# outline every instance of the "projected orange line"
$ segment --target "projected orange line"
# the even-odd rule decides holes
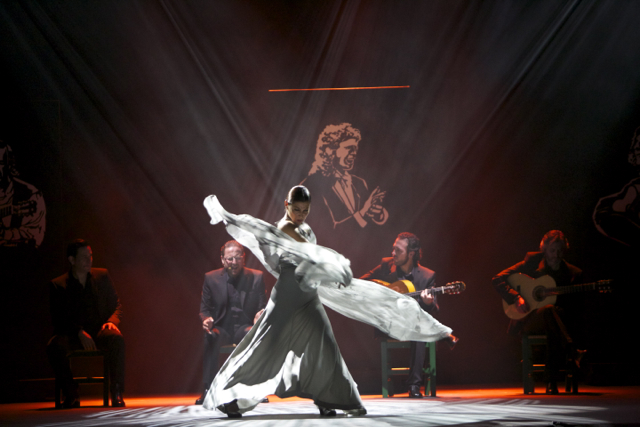
[[[302,91],[327,91],[350,90],[356,90],[379,89],[390,89],[407,88],[411,87],[407,85],[408,86],[387,86],[365,87],[355,87],[333,88],[318,88],[296,89],[275,89],[267,90],[270,92],[279,92]]]

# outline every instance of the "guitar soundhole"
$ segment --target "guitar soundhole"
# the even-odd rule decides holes
[[[535,300],[535,301],[539,302],[545,299],[545,294],[546,288],[543,286],[538,286],[533,290],[532,295]]]

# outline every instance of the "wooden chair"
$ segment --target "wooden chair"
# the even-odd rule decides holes
[[[522,340],[522,352],[523,358],[522,362],[524,394],[535,394],[535,381],[534,374],[544,372],[545,368],[545,364],[535,363],[534,359],[533,350],[533,346],[547,346],[547,335],[523,335]],[[566,369],[560,371],[565,373],[565,392],[577,394],[578,392],[577,369],[573,363],[567,363]]]
[[[411,342],[407,341],[387,340],[381,340],[382,394],[383,398],[393,397],[394,393],[390,391],[391,376],[408,374],[410,367],[392,367],[390,361],[390,351],[394,349],[410,348]],[[425,395],[436,398],[436,342],[424,343],[428,351],[427,352],[428,363],[427,367],[423,367],[425,386]]]
[[[109,404],[109,371],[108,364],[106,361],[106,356],[104,352],[98,350],[94,351],[78,350],[72,352],[67,356],[71,359],[76,358],[90,358],[101,357],[103,366],[103,377],[85,376],[74,377],[75,382],[79,384],[90,384],[103,383],[103,405],[108,408]],[[61,387],[57,379],[55,382],[55,407],[58,408],[62,407],[61,398]]]

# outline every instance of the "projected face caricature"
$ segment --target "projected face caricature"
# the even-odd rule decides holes
[[[337,149],[335,150],[334,165],[335,169],[345,171],[349,171],[353,168],[355,160],[356,155],[358,150],[358,141],[354,138],[341,142]]]
[[[354,167],[361,137],[360,131],[347,122],[337,125],[328,125],[319,136],[317,142],[315,159],[307,177],[301,184],[307,186],[314,195],[319,195],[323,201],[320,205],[326,208],[323,214],[330,218],[334,229],[351,224],[356,224],[363,229],[369,223],[381,225],[388,221],[389,214],[382,204],[386,194],[377,187],[372,191],[369,190],[367,183],[364,179],[350,173]]]
[[[17,178],[19,174],[15,166],[15,159],[10,146],[5,144],[0,139],[0,246],[14,247],[19,246],[28,246],[39,247],[44,237],[46,211],[42,193],[33,186]]]
[[[617,193],[601,198],[596,206],[593,215],[594,224],[600,233],[627,246],[640,247],[640,177],[636,177],[630,181]],[[628,162],[640,173],[640,127],[635,130],[628,154]]]

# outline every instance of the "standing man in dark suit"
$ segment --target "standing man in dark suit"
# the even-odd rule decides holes
[[[204,362],[203,377],[204,393],[195,401],[196,405],[201,405],[212,382],[219,369],[218,360],[220,346],[233,343],[237,344],[242,340],[263,312],[267,302],[262,272],[244,267],[245,259],[244,249],[235,239],[225,243],[221,249],[221,260],[224,268],[211,271],[205,274],[200,311],[200,316],[204,333]]]
[[[435,272],[420,265],[419,262],[422,256],[419,239],[413,233],[403,232],[398,235],[393,245],[392,257],[383,258],[381,264],[360,278],[367,280],[380,280],[391,283],[401,280],[408,280],[413,283],[415,289],[421,291],[419,302],[422,309],[432,315],[439,310],[436,296],[429,293],[429,289],[435,286]],[[424,343],[411,342],[411,358],[409,375],[407,382],[410,398],[421,398],[420,385],[422,381],[423,367],[426,354],[426,349]],[[452,349],[458,339],[452,335],[448,339],[449,345]]]
[[[47,346],[47,356],[65,396],[63,408],[79,407],[78,385],[74,382],[67,355],[71,350],[101,350],[106,353],[105,362],[109,365],[112,407],[125,407],[123,398],[124,386],[125,350],[123,337],[118,327],[122,314],[121,305],[111,279],[106,269],[92,268],[92,251],[88,242],[79,239],[68,245],[67,256],[71,266],[69,272],[53,280],[50,285],[50,305],[54,334]]]

